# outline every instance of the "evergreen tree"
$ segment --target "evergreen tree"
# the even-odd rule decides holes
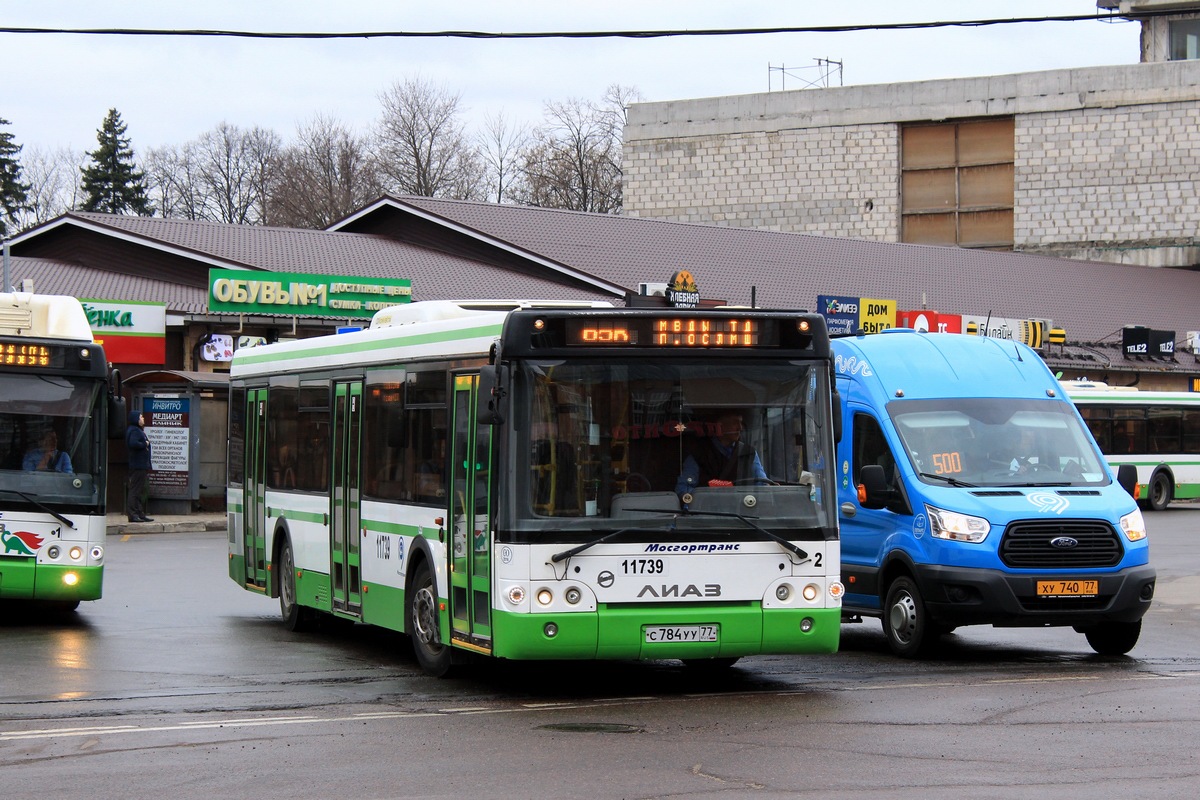
[[[0,236],[8,235],[10,222],[15,226],[18,214],[28,208],[28,193],[30,186],[21,181],[21,166],[17,158],[23,147],[14,143],[12,134],[4,130],[0,130]],[[10,125],[8,120],[0,118],[0,127]]]
[[[116,109],[110,109],[97,136],[99,147],[88,154],[93,164],[81,168],[83,190],[85,198],[82,208],[86,211],[98,211],[119,214],[131,212],[136,215],[149,215],[153,213],[146,190],[144,172],[137,170],[129,138],[125,136],[127,128]]]

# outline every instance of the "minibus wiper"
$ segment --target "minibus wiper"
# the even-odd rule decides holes
[[[51,508],[40,502],[37,498],[22,491],[10,489],[3,489],[6,491],[20,496],[35,506],[40,510],[54,517],[62,523],[72,529],[77,527],[72,521]]]
[[[976,484],[965,482],[951,476],[941,475],[932,473],[920,472],[919,476],[943,481],[953,486],[959,487],[978,488]]]
[[[787,539],[757,524],[750,518],[735,512],[703,511],[694,511],[689,509],[682,512],[686,515],[693,516],[709,516],[737,518],[747,525],[755,529],[797,555],[803,562],[809,559],[808,553]]]

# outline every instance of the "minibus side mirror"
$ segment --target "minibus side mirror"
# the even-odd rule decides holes
[[[858,490],[860,503],[864,508],[873,509],[880,509],[886,507],[893,495],[886,478],[884,467],[880,465],[864,465],[860,470]]]

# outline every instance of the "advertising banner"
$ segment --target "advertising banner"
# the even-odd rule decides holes
[[[897,313],[897,301],[871,298],[861,298],[859,302],[860,312],[860,326],[862,330],[869,334],[896,327]]]
[[[142,412],[145,418],[145,431],[151,445],[151,470],[148,477],[151,497],[189,499],[189,472],[191,451],[190,430],[190,398],[185,397],[160,395],[142,397]]]
[[[341,318],[370,318],[380,309],[411,302],[411,280],[291,273],[210,269],[209,274],[209,311],[254,314],[273,314]]]
[[[917,310],[902,310],[897,312],[896,316],[900,327],[909,328],[928,332],[959,333],[963,331],[963,319],[960,315],[952,314],[946,314],[925,309]]]
[[[852,335],[857,332],[859,317],[859,298],[842,296],[818,295],[817,299],[818,309],[825,319],[830,336]]]
[[[148,364],[162,366],[165,362],[165,341],[166,319],[165,304],[94,299],[81,299],[94,339],[104,348],[106,361],[119,364]]]

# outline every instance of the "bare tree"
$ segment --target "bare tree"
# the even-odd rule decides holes
[[[43,223],[79,206],[82,199],[79,177],[81,168],[86,162],[86,155],[81,151],[72,151],[64,147],[53,151],[36,148],[26,152],[22,158],[23,178],[29,185],[27,193],[27,207],[22,211],[18,220],[18,228],[24,228]]]
[[[482,168],[478,154],[460,119],[460,97],[418,78],[397,82],[379,97],[383,110],[376,127],[377,150],[387,189],[396,193],[462,199],[479,199],[484,193],[481,178]]]
[[[613,85],[608,88],[600,103],[575,99],[546,103],[544,122],[535,129],[531,142],[522,153],[523,186],[519,199],[523,202],[539,206],[608,213],[620,213],[622,188],[621,141],[627,104],[639,96],[635,89]]]
[[[206,190],[199,173],[197,146],[193,141],[180,146],[170,146],[149,149],[143,163],[148,193],[155,208],[162,217],[193,220],[206,219]]]
[[[202,135],[197,142],[201,177],[207,190],[207,204],[217,221],[235,224],[248,224],[261,223],[265,206],[263,191],[273,163],[277,160],[281,147],[281,138],[272,131],[256,127],[247,131],[223,122],[214,129]]]
[[[521,175],[519,168],[521,151],[528,145],[529,137],[527,130],[514,126],[501,111],[495,116],[487,115],[485,119],[484,130],[480,133],[478,152],[486,168],[485,189],[488,200],[500,203],[510,200]]]
[[[190,219],[202,219],[235,224],[266,224],[266,198],[271,174],[281,149],[281,139],[275,132],[257,127],[247,130],[222,122],[216,128],[181,146],[156,149],[150,152],[146,165],[147,181],[156,206],[163,216]]]
[[[268,213],[271,225],[324,229],[379,196],[382,191],[375,163],[364,141],[334,119],[318,116],[298,129],[295,143],[283,150],[277,162],[271,185]]]

